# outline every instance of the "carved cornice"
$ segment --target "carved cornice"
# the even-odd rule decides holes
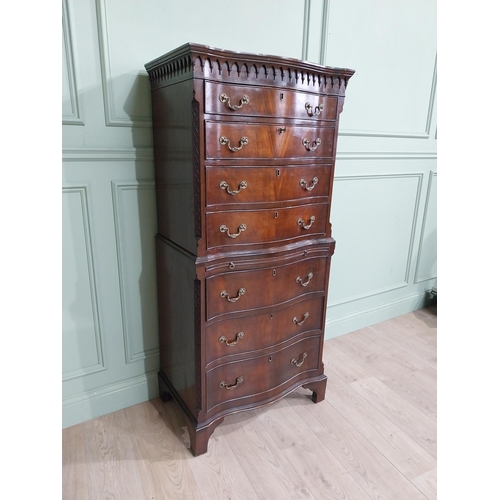
[[[349,69],[333,68],[295,59],[261,54],[251,54],[224,50],[196,44],[189,43],[156,59],[144,66],[148,72],[152,88],[160,87],[190,78],[197,78],[249,84],[255,83],[274,86],[300,88],[312,91],[338,95],[344,95],[347,84],[354,71]]]

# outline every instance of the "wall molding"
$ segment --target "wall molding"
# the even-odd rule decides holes
[[[150,357],[159,355],[159,347],[135,353],[131,346],[131,334],[129,326],[129,316],[128,305],[125,275],[125,262],[123,249],[125,245],[123,238],[123,232],[122,228],[123,220],[122,211],[120,207],[120,192],[127,190],[151,189],[154,193],[156,183],[152,180],[142,180],[140,181],[118,182],[112,181],[112,198],[115,227],[115,234],[117,253],[118,272],[119,282],[119,289],[121,308],[125,354],[125,361],[127,364],[146,359]]]
[[[433,171],[430,171],[429,179],[428,181],[426,197],[424,210],[422,227],[420,236],[418,253],[416,261],[416,267],[415,272],[414,283],[419,283],[433,279],[437,279],[437,274],[420,277],[418,276],[421,259],[422,248],[424,239],[425,229],[427,218],[428,208],[430,200],[430,196],[432,187],[434,181],[437,176],[437,172]]]
[[[357,180],[376,179],[399,178],[406,178],[413,177],[417,178],[417,187],[415,195],[414,207],[412,219],[412,225],[409,238],[405,274],[403,281],[390,286],[362,293],[329,303],[327,307],[333,307],[382,294],[405,287],[409,285],[410,277],[411,258],[413,251],[418,215],[418,210],[420,202],[423,177],[423,173],[406,173],[402,174],[379,174],[369,175],[347,176],[341,176],[335,177],[335,183],[339,180]]]
[[[435,106],[436,93],[437,85],[437,52],[436,54],[434,63],[434,67],[431,87],[429,103],[426,125],[425,130],[429,137],[431,136],[431,128],[434,108]],[[437,138],[437,127],[436,130],[434,138]]]
[[[96,278],[91,236],[90,219],[88,197],[88,185],[67,185],[62,188],[63,195],[74,194],[79,194],[82,213],[82,222],[84,235],[90,291],[92,310],[94,329],[94,336],[97,359],[97,364],[84,368],[70,371],[63,374],[62,380],[63,382],[101,371],[107,369],[104,362],[102,332],[99,317],[99,310],[97,294]]]
[[[370,137],[400,138],[425,139],[429,139],[430,135],[426,132],[401,132],[381,131],[361,130],[339,129],[339,136],[347,136]]]
[[[380,131],[339,129],[339,136],[377,137],[393,138],[432,139],[431,127],[436,95],[437,81],[437,55],[435,56],[433,73],[430,88],[426,119],[424,132],[404,132]],[[437,130],[433,138],[437,140]]]
[[[336,155],[336,159],[347,160],[383,160],[404,159],[427,160],[433,160],[437,159],[437,153],[433,152],[382,152],[361,152],[357,151],[353,152],[346,151],[342,152],[337,151]]]
[[[62,150],[62,162],[75,162],[82,161],[84,162],[95,161],[154,161],[154,153],[153,148],[93,148],[91,149],[67,148]]]
[[[328,32],[329,24],[330,4],[330,0],[323,0],[322,21],[321,29],[320,56],[320,64],[326,65],[326,60],[328,44]]]
[[[137,116],[128,118],[120,118],[115,115],[113,96],[113,88],[111,80],[111,67],[108,30],[107,21],[106,0],[96,0],[98,42],[100,58],[104,104],[105,120],[106,126],[129,127],[152,127],[152,121],[150,117]]]
[[[80,106],[77,88],[77,83],[75,67],[74,55],[69,12],[68,0],[62,0],[62,32],[65,51],[66,56],[65,60],[69,85],[70,101],[72,112],[70,115],[62,115],[62,125],[85,125],[80,114]]]
[[[153,148],[67,148],[62,150],[62,162],[88,161],[154,161],[154,152]],[[437,152],[393,152],[389,151],[371,152],[349,151],[337,151],[336,156],[336,160],[391,160],[404,159],[427,160],[437,160]]]
[[[302,60],[308,60],[309,44],[310,19],[311,0],[304,0],[304,11],[303,28],[302,51]]]
[[[432,138],[437,139],[437,128],[433,138],[430,130],[432,122],[433,112],[434,111],[437,85],[437,53],[434,60],[434,67],[431,81],[425,126],[424,132],[405,132],[383,131],[359,130],[339,129],[339,136],[377,137],[394,138],[427,139]]]

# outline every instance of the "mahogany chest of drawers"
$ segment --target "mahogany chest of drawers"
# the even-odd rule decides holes
[[[321,66],[294,59],[227,51],[195,44],[187,44],[145,65],[151,83],[158,231],[156,238],[160,341],[160,394],[163,400],[173,397],[185,414],[194,456],[206,452],[210,435],[227,414],[268,404],[301,386],[311,389],[314,403],[324,399],[327,380],[323,369],[322,352],[330,262],[336,242],[331,238],[330,211],[339,116],[342,110],[347,82],[355,71]]]

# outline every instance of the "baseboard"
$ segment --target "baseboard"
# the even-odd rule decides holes
[[[157,371],[147,374],[84,393],[74,397],[63,400],[62,411],[62,427],[66,428],[109,413],[158,397],[158,386]]]
[[[369,326],[370,326],[393,318],[422,308],[429,304],[430,298],[428,291],[424,291],[413,295],[374,307],[358,311],[354,313],[334,318],[335,306],[327,308],[327,318],[325,328],[325,341]]]

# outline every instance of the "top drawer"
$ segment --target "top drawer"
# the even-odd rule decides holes
[[[332,96],[319,95],[277,88],[222,84],[206,81],[205,86],[205,112],[211,114],[224,114],[248,116],[273,117],[334,121],[337,115],[337,98]]]

